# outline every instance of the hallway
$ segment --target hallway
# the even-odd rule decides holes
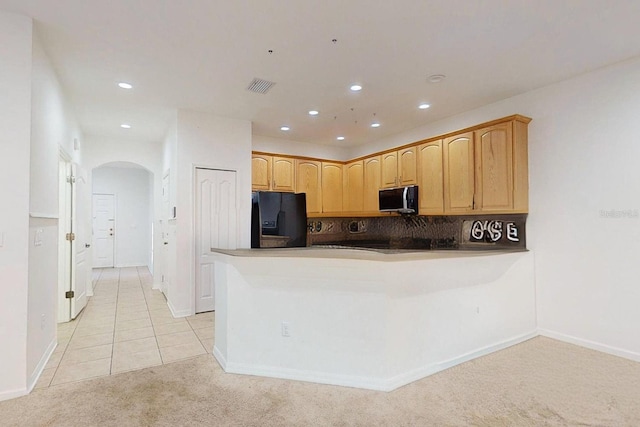
[[[152,277],[146,266],[145,267],[94,269],[94,296],[90,298],[86,307],[76,320],[58,325],[58,345],[45,368],[35,388],[40,388],[164,364],[212,352],[214,337],[214,312],[208,312],[185,318],[173,318],[164,296],[160,291],[152,289]]]

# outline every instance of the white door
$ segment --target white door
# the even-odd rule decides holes
[[[163,260],[157,264],[159,268],[158,271],[161,277],[161,290],[166,296],[169,283],[169,272],[167,268],[167,263],[169,259],[169,237],[170,229],[168,221],[172,216],[170,213],[170,173],[168,172],[163,176],[162,183],[162,217],[161,221],[162,233],[162,241],[163,245],[161,255]]]
[[[196,168],[196,216],[195,220],[196,228],[196,271],[195,278],[196,304],[196,313],[215,310],[214,264],[212,258],[210,248],[237,249],[237,237],[236,180],[236,173],[232,171],[215,170]]]
[[[74,242],[71,238],[72,234],[72,173],[71,164],[62,157],[59,161],[59,238],[58,261],[58,323],[71,321],[71,299],[67,297],[67,292],[72,290],[74,274],[74,268],[72,268],[75,262],[74,255],[75,248]]]
[[[87,302],[87,290],[91,285],[91,267],[89,258],[89,250],[91,237],[89,231],[90,216],[89,209],[89,189],[87,183],[87,179],[86,172],[73,164],[72,167],[72,207],[71,211],[72,221],[72,229],[74,234],[75,256],[75,280],[72,281],[71,288],[73,292],[73,297],[71,300],[71,317],[75,319],[85,306]]]
[[[114,247],[115,225],[115,196],[112,194],[94,194],[93,197],[93,259],[93,268],[110,267],[114,267]]]

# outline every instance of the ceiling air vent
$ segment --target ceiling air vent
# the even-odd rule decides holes
[[[254,78],[247,88],[250,91],[262,94],[266,94],[267,92],[275,83],[258,78]]]

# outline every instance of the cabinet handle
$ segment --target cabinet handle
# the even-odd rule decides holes
[[[474,192],[472,199],[472,209],[474,210],[476,209],[475,205],[476,206],[475,198],[475,194]]]

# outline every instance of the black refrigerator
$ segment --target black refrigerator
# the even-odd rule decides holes
[[[251,248],[300,247],[307,247],[307,231],[306,198],[304,193],[297,194],[285,192],[252,192]]]

